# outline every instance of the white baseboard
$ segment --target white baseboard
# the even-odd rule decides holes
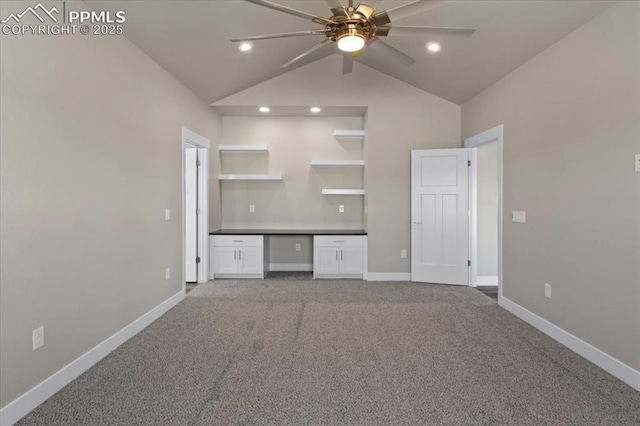
[[[477,276],[476,279],[476,286],[498,286],[498,276]]]
[[[273,263],[268,265],[268,270],[271,271],[313,271],[313,264],[275,264]]]
[[[153,322],[184,299],[185,291],[181,290],[125,327],[91,349],[16,399],[0,409],[0,425],[9,426],[15,423],[94,365],[114,350]]]
[[[367,272],[366,277],[366,281],[411,281],[411,274],[408,272],[401,273],[403,272],[382,273],[378,272]]]
[[[518,317],[554,339],[624,382],[628,384],[636,390],[640,391],[640,372],[625,364],[575,336],[533,313],[512,301],[504,297],[499,297],[499,305]]]

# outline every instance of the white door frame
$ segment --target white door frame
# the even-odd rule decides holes
[[[200,214],[198,218],[198,253],[201,260],[197,269],[197,282],[202,283],[207,282],[208,278],[209,264],[209,249],[208,245],[209,227],[209,190],[208,186],[209,180],[209,157],[211,145],[210,140],[192,131],[185,127],[182,127],[182,214],[181,218],[182,222],[182,279],[183,291],[186,291],[185,255],[186,239],[186,232],[185,219],[186,211],[185,152],[188,146],[195,146],[198,150],[198,157],[201,163],[198,172],[198,196],[200,207]]]
[[[500,125],[464,140],[464,148],[477,148],[478,146],[494,142],[497,142],[498,194],[498,299],[500,305],[503,297],[502,261],[503,263],[503,125]],[[477,266],[478,262],[477,249],[477,183],[474,181],[470,181],[470,241],[470,251],[471,261],[469,284],[476,287],[477,279]],[[472,151],[472,169],[470,175],[470,179],[477,179],[477,153]]]

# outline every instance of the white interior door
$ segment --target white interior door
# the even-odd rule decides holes
[[[198,251],[198,241],[197,237],[198,223],[197,213],[198,203],[198,192],[197,183],[198,179],[197,170],[197,148],[187,148],[185,151],[185,246],[185,278],[187,282],[198,282],[197,271],[197,264],[196,260]]]
[[[469,285],[469,150],[465,148],[455,149],[412,150],[412,192],[411,273],[412,281],[461,285]]]

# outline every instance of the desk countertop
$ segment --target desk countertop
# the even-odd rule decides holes
[[[360,229],[356,230],[352,229],[221,229],[210,233],[210,235],[368,235],[365,231]]]

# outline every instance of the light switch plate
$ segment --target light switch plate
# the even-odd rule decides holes
[[[170,213],[170,209],[168,208],[166,209],[165,210],[165,220],[168,221],[169,221],[171,217]]]
[[[32,335],[33,351],[37,350],[38,349],[43,346],[44,346],[45,341],[44,340],[44,326],[40,326],[32,331]]]
[[[254,213],[255,211],[255,204],[254,206],[253,204],[249,206],[249,211],[250,213]]]
[[[526,212],[524,211],[512,211],[512,222],[519,223],[526,223]]]
[[[165,271],[165,279],[168,280],[170,279],[170,268],[167,268]]]
[[[545,297],[550,298],[551,298],[551,288],[550,284],[546,283],[545,283],[544,287],[544,291]]]
[[[635,157],[635,172],[640,172],[640,154],[636,154]]]
[[[295,246],[295,251],[297,252],[301,251],[301,245],[300,243],[296,243]]]
[[[401,257],[402,259],[406,259],[407,257],[407,250],[403,250],[405,249],[401,250]]]

